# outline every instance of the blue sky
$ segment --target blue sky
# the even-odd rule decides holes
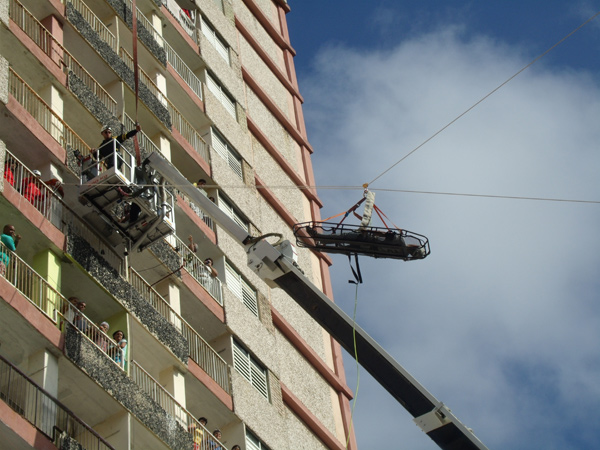
[[[600,443],[600,427],[594,413],[600,406],[600,311],[599,293],[600,241],[597,231],[600,215],[600,131],[600,21],[599,17],[369,186],[376,192],[376,203],[398,226],[429,236],[432,252],[429,258],[411,263],[361,258],[364,283],[358,288],[357,321],[437,398],[445,403],[491,449],[588,450]],[[347,2],[291,0],[288,21],[307,124],[317,182],[321,186],[357,186],[371,181],[599,10],[599,1]],[[355,424],[359,448],[425,450],[438,448],[413,423],[410,415],[361,369]],[[333,255],[332,275],[336,302],[352,315],[355,295],[346,258]],[[319,194],[324,202],[323,218],[344,210],[361,198],[360,190],[320,188]],[[349,386],[356,389],[356,368],[351,357],[344,358]],[[454,195],[449,193],[588,201],[551,201]]]

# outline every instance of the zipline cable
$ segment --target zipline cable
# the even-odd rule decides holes
[[[520,74],[574,34],[594,19],[600,14],[600,11],[598,11],[584,22],[544,52],[538,56],[514,74],[467,109],[428,138],[388,168],[381,173],[368,183],[369,186],[422,147],[460,119],[488,98],[515,78]]]
[[[472,197],[519,200],[538,201],[572,203],[596,204],[600,204],[600,200],[589,200],[556,198],[521,196],[498,195],[488,194],[466,193],[434,191],[376,188],[370,190],[377,192],[389,192],[419,194],[438,195]],[[307,186],[303,187],[293,186],[247,186],[207,185],[208,188],[231,189],[293,189],[308,189],[331,190],[364,190],[363,186]],[[79,183],[62,183],[63,186],[79,186]],[[105,186],[109,187],[114,185],[103,183],[99,183],[94,186]],[[141,184],[137,187],[151,187],[155,185],[147,185]],[[178,185],[169,185],[175,188],[182,187]],[[346,214],[344,212],[337,215]],[[328,219],[337,217],[333,216]]]

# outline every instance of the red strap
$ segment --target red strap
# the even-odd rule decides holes
[[[138,118],[138,110],[139,88],[139,77],[137,45],[138,38],[137,37],[137,13],[136,0],[132,0],[132,29],[133,51],[134,78],[135,92],[135,122],[137,128]],[[136,155],[136,165],[141,166],[141,154],[137,134],[133,138]]]
[[[382,217],[382,215],[388,219],[392,224],[397,229],[401,231],[401,229],[396,225],[386,216],[384,212],[379,209],[375,204],[374,207],[374,208],[376,212],[385,226],[389,231],[389,228],[385,222]]]

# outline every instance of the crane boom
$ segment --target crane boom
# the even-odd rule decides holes
[[[281,251],[280,246],[275,246],[263,239],[257,242],[231,218],[196,188],[173,166],[158,153],[152,153],[143,164],[148,164],[173,185],[182,191],[216,221],[221,228],[242,244],[247,245],[248,265],[264,280],[271,286],[279,287],[293,299],[347,351],[353,355],[355,337],[359,362],[414,418],[415,423],[443,450],[487,450],[486,446],[442,403],[431,394],[370,336],[352,321],[352,319],[302,274],[293,261]],[[286,242],[281,245],[290,245]]]

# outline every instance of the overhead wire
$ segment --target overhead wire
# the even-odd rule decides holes
[[[515,73],[467,109],[445,125],[424,141],[409,152],[400,159],[378,175],[367,184],[370,185],[382,177],[403,161],[436,137],[475,108],[480,104],[515,78],[566,40],[585,26],[599,15],[600,15],[600,11],[598,11],[585,21],[545,51]]]
[[[600,204],[600,200],[589,200],[561,198],[539,197],[511,195],[504,195],[469,193],[434,191],[401,189],[381,188],[369,188],[375,192],[390,192],[435,195],[490,198],[537,201],[571,203]],[[273,189],[291,189],[310,190],[314,189],[323,190],[364,190],[363,186],[325,186],[314,185],[312,186],[255,186],[206,185],[205,188],[212,189]],[[62,183],[63,186],[70,185],[79,186],[79,183]],[[110,184],[99,183],[94,186],[115,186]],[[152,187],[155,185],[138,185],[138,187]],[[169,185],[176,189],[184,186],[176,185]]]

